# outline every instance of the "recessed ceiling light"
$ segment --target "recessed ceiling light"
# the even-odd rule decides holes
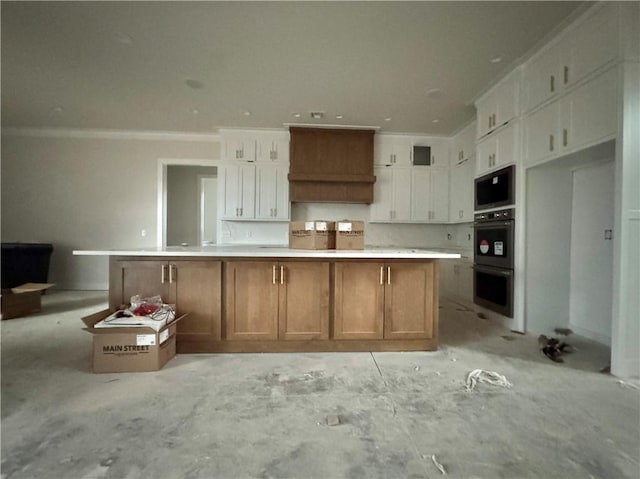
[[[184,82],[189,88],[196,89],[201,89],[205,86],[204,85],[201,81],[195,79],[189,78],[185,78]]]
[[[442,98],[443,94],[442,90],[438,88],[435,88],[428,90],[426,94],[428,98],[433,99],[437,99]]]
[[[251,116],[251,112],[249,111],[243,111],[242,115],[243,114],[245,116]]]
[[[64,111],[63,107],[58,105],[52,108],[51,107],[51,112],[58,114],[58,113],[62,113]]]
[[[343,119],[344,117],[343,115],[339,114],[334,117],[337,119]]]
[[[391,117],[390,117],[383,118],[385,119],[383,120],[388,122],[392,120],[392,119]]]
[[[490,62],[496,64],[496,63],[500,63],[502,61],[502,57],[498,56],[497,56],[490,59]]]
[[[434,119],[433,118],[432,123],[439,123],[440,120],[438,119]]]
[[[197,115],[201,112],[198,109],[194,108],[191,111],[191,112],[193,115]]]
[[[299,113],[293,113],[292,116],[296,118],[300,118],[301,116],[301,114]]]

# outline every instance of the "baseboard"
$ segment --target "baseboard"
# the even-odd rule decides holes
[[[573,332],[575,334],[579,335],[610,347],[611,345],[611,337],[601,333],[595,332],[589,329],[570,323],[569,327]]]

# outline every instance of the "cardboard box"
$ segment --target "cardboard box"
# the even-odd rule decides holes
[[[289,225],[289,248],[296,249],[311,249],[316,250],[331,249],[335,249],[336,233],[335,222],[327,221],[292,221]]]
[[[337,222],[336,241],[336,249],[343,250],[360,250],[364,249],[364,221],[351,221],[345,220]]]
[[[94,328],[95,324],[112,314],[112,310],[104,310],[81,319],[87,327],[83,329],[93,335],[93,373],[143,372],[159,370],[176,355],[176,339],[177,323],[188,315],[180,316],[159,331],[146,327]]]
[[[26,316],[33,313],[41,311],[41,298],[43,291],[55,285],[54,284],[44,283],[26,283],[11,289],[2,290],[1,297],[0,313],[2,320],[11,319]]]

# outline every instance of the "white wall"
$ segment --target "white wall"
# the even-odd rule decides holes
[[[184,139],[178,135],[164,139],[156,134],[138,139],[126,139],[122,135],[108,134],[80,134],[73,137],[66,133],[3,131],[2,144],[1,213],[1,241],[39,241],[53,243],[49,281],[64,289],[106,289],[108,285],[107,257],[80,257],[71,255],[73,249],[103,249],[155,247],[157,226],[157,167],[159,158],[219,159],[220,143],[213,137],[190,135]],[[146,237],[141,236],[141,229],[146,229]]]

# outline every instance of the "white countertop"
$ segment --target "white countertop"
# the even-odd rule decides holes
[[[161,256],[172,257],[233,257],[292,258],[341,258],[364,259],[453,259],[460,258],[461,254],[453,251],[433,250],[417,248],[369,248],[362,250],[313,250],[291,249],[286,246],[270,245],[220,245],[216,246],[196,247],[179,247],[153,248],[118,250],[74,250],[73,255],[102,256]]]

